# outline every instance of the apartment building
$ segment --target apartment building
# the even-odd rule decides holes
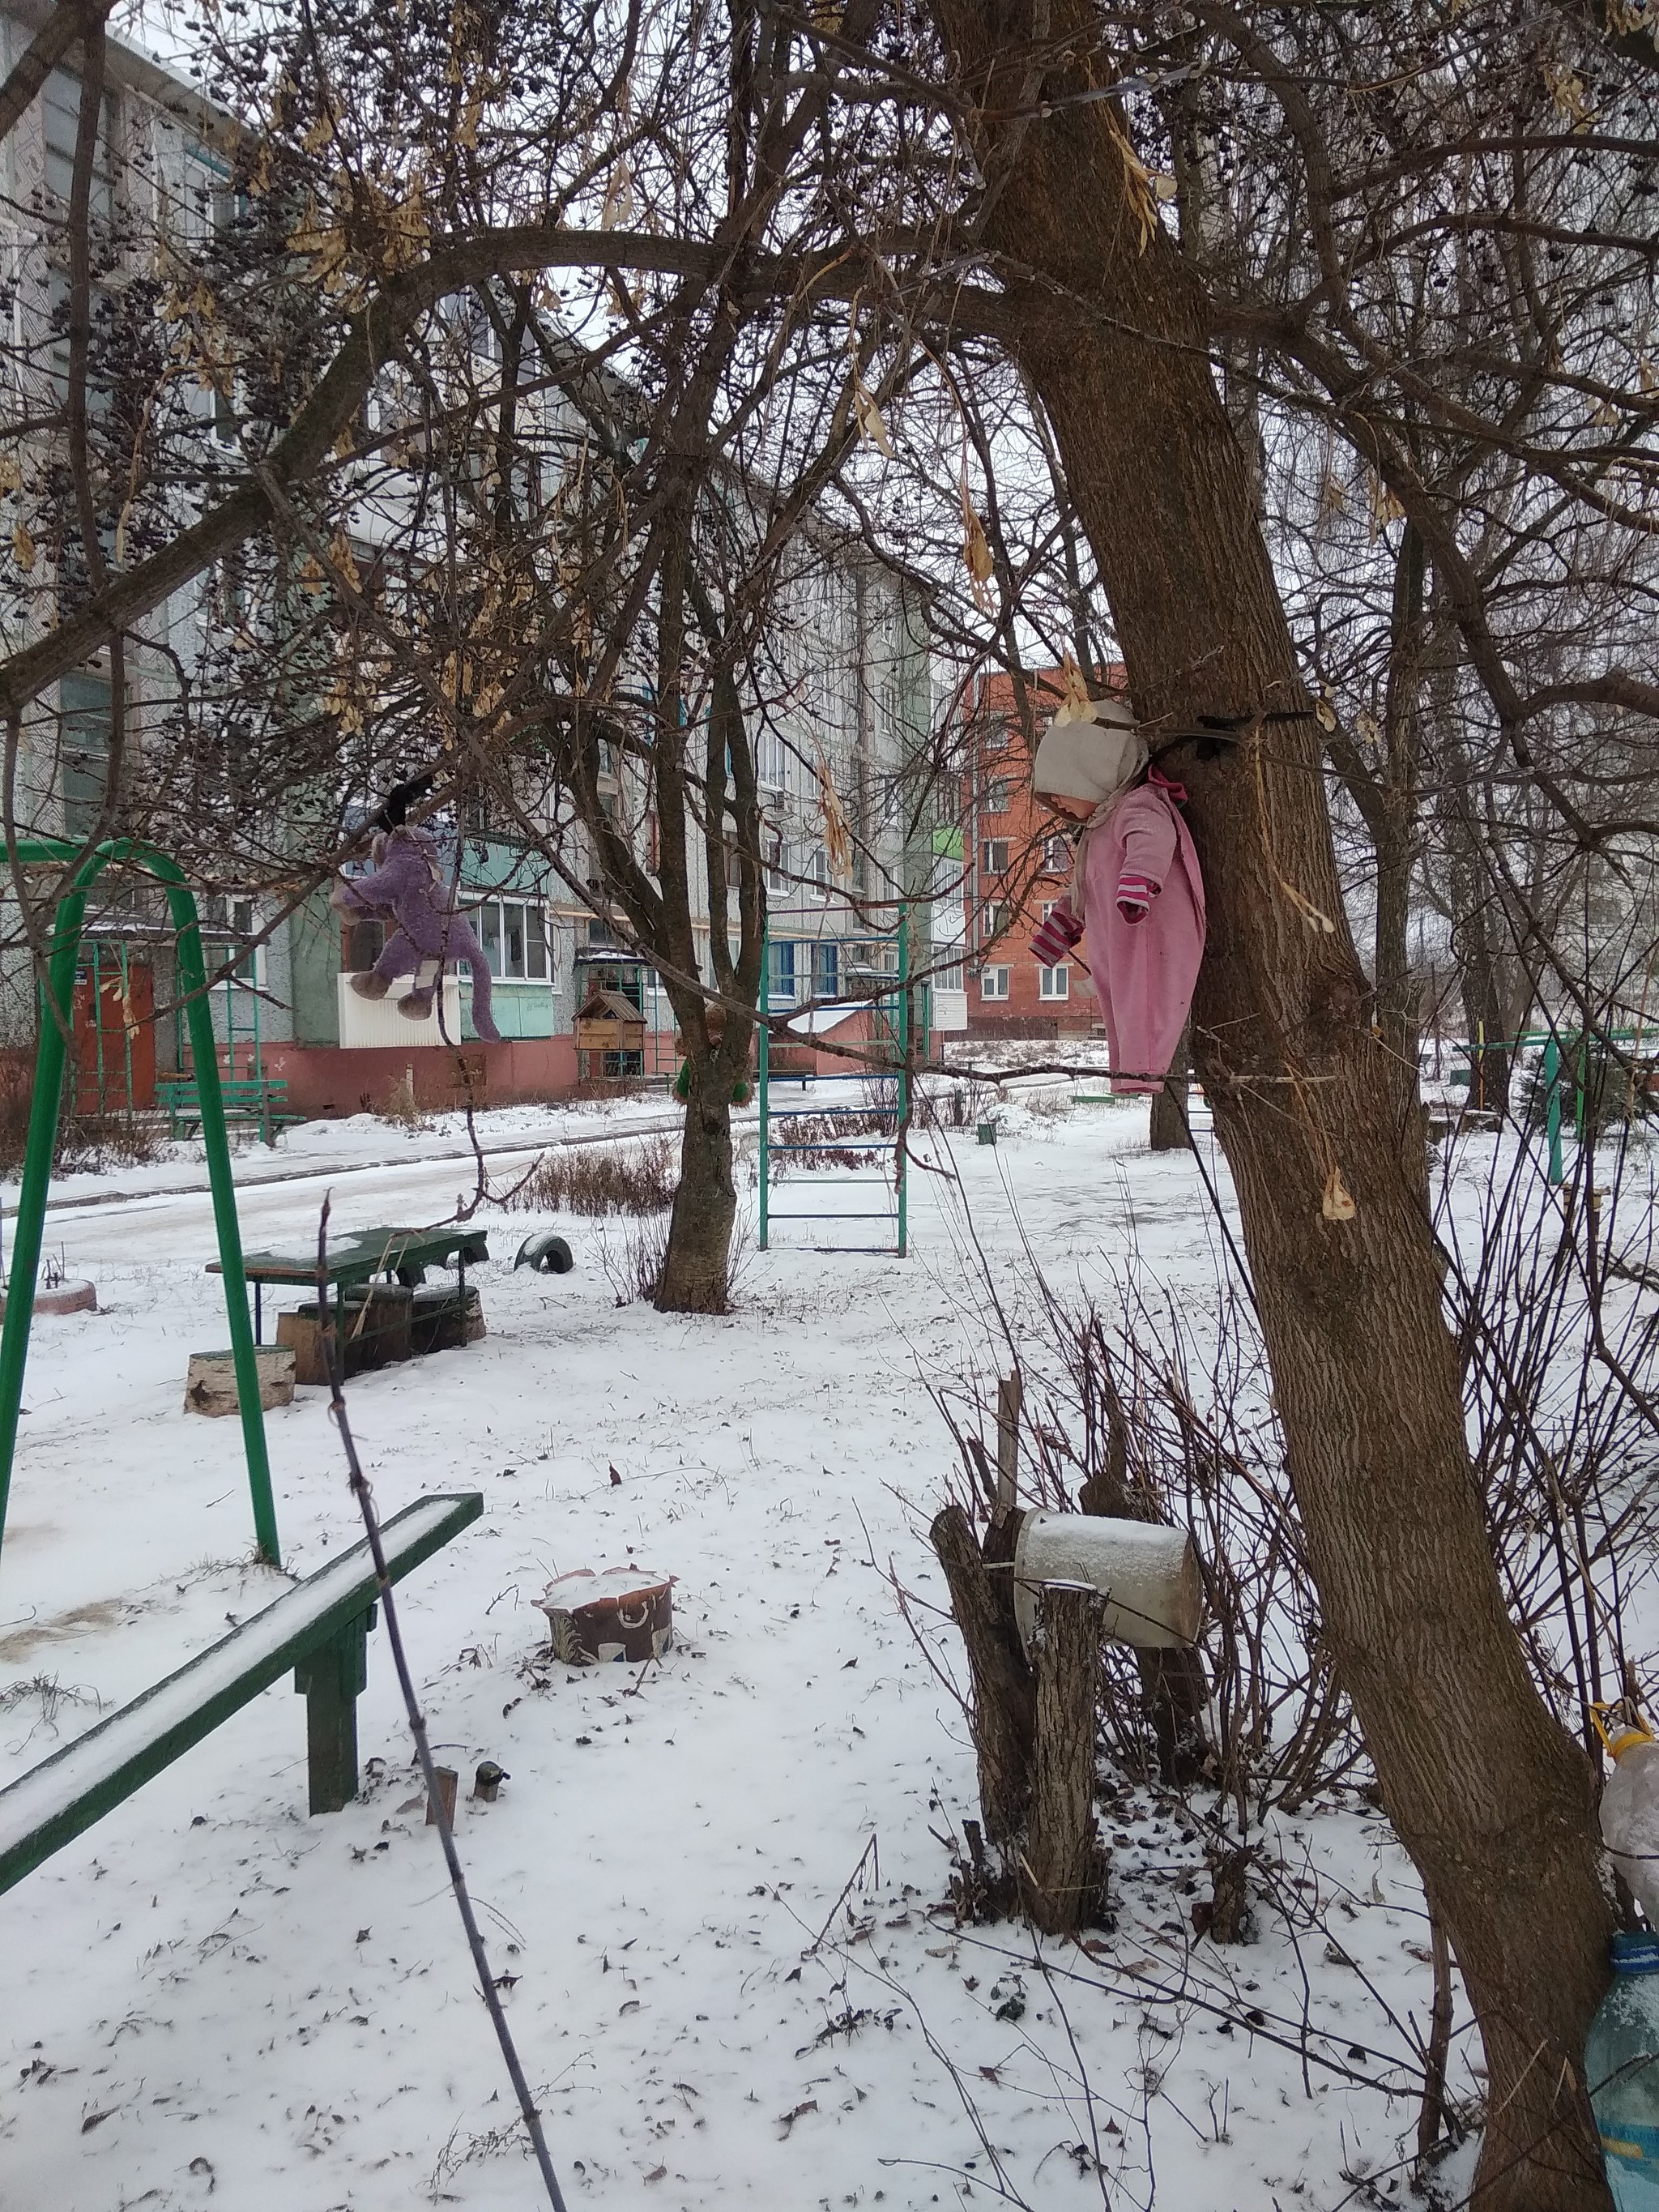
[[[557,793],[544,790],[499,822],[482,802],[464,820],[434,821],[492,973],[498,1044],[476,1036],[467,978],[447,978],[441,1012],[420,1024],[349,988],[384,942],[379,922],[343,923],[320,889],[288,914],[277,892],[219,892],[204,905],[210,964],[231,971],[213,990],[214,1024],[226,1065],[287,1083],[289,1103],[302,1114],[351,1114],[379,1104],[407,1076],[422,1106],[550,1097],[589,1077],[652,1079],[674,1072],[673,1022],[658,979],[605,913],[577,832],[557,829]],[[904,795],[933,721],[931,667],[915,604],[895,574],[810,517],[766,639],[766,678],[752,726],[766,822],[771,1003],[803,1006],[856,994],[874,960],[869,942],[909,910],[915,964],[926,966],[933,909],[925,896],[933,856]],[[82,1111],[148,1107],[157,1076],[179,1070],[187,1058],[165,913],[143,879],[111,874],[88,926],[86,969],[75,994],[74,1103]],[[173,235],[185,244],[228,216],[230,168],[216,146],[221,120],[191,87],[112,38],[94,198],[94,217],[131,209],[136,254]],[[19,357],[36,361],[36,417],[48,422],[65,388],[62,232],[80,112],[79,78],[62,67],[7,142],[3,156]],[[112,713],[110,669],[97,659],[63,682],[30,719],[18,781],[21,829],[82,838],[92,832],[107,787]],[[156,649],[128,653],[124,694],[128,744],[152,743],[167,698],[244,614],[228,572],[182,592],[152,621]],[[601,991],[638,1008],[643,1042],[605,1054],[580,1054],[574,1034],[580,1008]],[[647,862],[656,831],[648,794],[624,757],[603,761],[600,794]],[[14,951],[0,957],[0,1018],[5,1042],[22,1051],[34,1035],[33,977],[13,927]],[[351,519],[350,550],[364,568],[408,526],[395,483]],[[235,409],[206,381],[191,396],[205,453],[235,465]],[[550,390],[534,400],[548,452],[581,442],[585,423],[568,397]],[[40,17],[33,0],[12,0],[0,23],[0,68],[16,59]],[[15,644],[44,617],[39,591],[0,604],[0,635]],[[709,925],[701,836],[690,838],[703,974]],[[486,350],[495,341],[481,322],[467,343]],[[639,704],[650,699],[643,671],[631,679]]]
[[[1031,757],[1011,677],[1000,673],[978,679],[963,702],[961,755],[966,765],[963,868],[964,962],[969,1034],[1022,1040],[1091,1036],[1103,1030],[1099,1009],[1084,955],[1047,969],[1030,953],[1030,939],[1049,909],[1066,892],[1072,865],[1072,843],[1031,791]],[[1061,695],[1060,672],[1048,670],[1027,679],[1030,695],[1041,703],[1036,722],[1038,737]]]

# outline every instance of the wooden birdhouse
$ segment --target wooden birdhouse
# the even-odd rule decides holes
[[[575,1044],[580,1053],[641,1053],[644,1047],[646,1026],[643,1012],[622,993],[595,986],[580,1008],[575,1019]]]

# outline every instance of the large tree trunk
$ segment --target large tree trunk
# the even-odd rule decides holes
[[[1190,1035],[1184,1029],[1162,1089],[1152,1096],[1149,1146],[1153,1152],[1192,1148],[1188,1121]]]
[[[653,1298],[659,1311],[724,1314],[729,1306],[731,1250],[736,1210],[731,1130],[731,1077],[723,1071],[724,1054],[693,1049],[689,1056],[690,1087],[682,1144],[680,1181],[676,1193],[663,1270]]]
[[[1475,2200],[1483,2212],[1581,2212],[1607,2202],[1581,2071],[1583,2034],[1604,1984],[1611,1914],[1600,1885],[1588,1761],[1539,1701],[1504,1606],[1471,1475],[1453,1348],[1443,1318],[1414,1070],[1373,1035],[1370,998],[1343,915],[1313,721],[1262,721],[1226,759],[1191,768],[1191,822],[1208,885],[1209,948],[1194,1006],[1194,1057],[1234,1177],[1292,1478],[1335,1661],[1350,1690],[1388,1811],[1451,1939],[1485,2037],[1491,2104]],[[975,149],[988,185],[985,243],[1000,264],[1025,370],[1042,398],[1101,568],[1139,716],[1170,730],[1192,729],[1194,714],[1294,712],[1308,706],[1240,455],[1212,381],[1201,299],[1176,248],[1156,226],[1143,251],[1112,104],[1064,101],[1096,81],[1075,63],[1027,82],[1031,0],[932,0],[935,19],[971,93],[990,116]],[[1041,28],[1042,54],[1095,53],[1097,29],[1083,0],[1051,0]],[[1087,339],[1054,311],[1068,295],[1103,311]]]

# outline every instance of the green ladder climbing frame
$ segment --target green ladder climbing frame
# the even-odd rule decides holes
[[[88,889],[111,863],[141,868],[162,884],[176,936],[179,992],[188,1021],[227,1307],[258,1550],[269,1563],[280,1565],[280,1553],[222,1092],[197,906],[176,862],[153,847],[131,839],[103,843],[80,860],[56,907],[47,982],[42,990],[36,1071],[0,1348],[0,1542],[3,1535],[48,1194],[56,1144],[70,1022]],[[38,838],[19,841],[8,855],[14,865],[40,866],[75,862],[82,848],[71,841]]]
[[[796,1156],[877,1150],[891,1151],[894,1164],[890,1174],[862,1175],[862,1182],[878,1180],[896,1191],[896,1256],[908,1255],[908,1164],[903,1148],[911,1095],[912,987],[909,981],[908,915],[901,906],[896,931],[857,940],[873,954],[896,947],[893,988],[870,1000],[877,1034],[871,1045],[884,1044],[892,1055],[890,1063],[873,1063],[869,1072],[895,1084],[894,1104],[873,1109],[892,1118],[892,1133],[871,1141],[856,1133],[825,1140],[773,1135],[774,1121],[787,1130],[803,1121],[867,1116],[872,1109],[868,1103],[780,1110],[771,1097],[775,1082],[799,1085],[804,1095],[812,1085],[849,1080],[846,1073],[772,1074],[769,1024],[770,934],[763,955],[758,1038],[757,1099],[759,1121],[759,1249],[769,1250],[771,1223],[777,1220],[828,1221],[892,1220],[895,1213],[890,1207],[779,1211],[772,1202],[774,1155]]]

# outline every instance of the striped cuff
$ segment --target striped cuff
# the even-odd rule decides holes
[[[1030,940],[1030,950],[1044,967],[1053,967],[1066,957],[1067,954],[1080,940],[1084,933],[1083,927],[1064,903],[1057,903]]]
[[[1145,918],[1152,898],[1158,895],[1162,886],[1158,883],[1139,872],[1127,871],[1121,874],[1115,896],[1118,909],[1127,921],[1137,922]]]

